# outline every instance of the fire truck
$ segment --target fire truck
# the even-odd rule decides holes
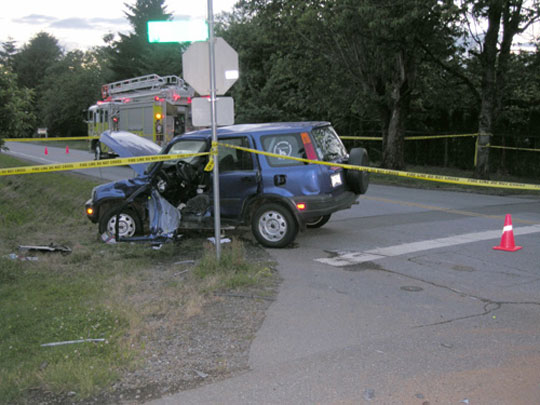
[[[103,85],[101,90],[102,100],[88,108],[87,122],[89,136],[98,136],[103,132],[107,130],[131,132],[152,140],[159,145],[166,144],[176,135],[192,130],[190,108],[194,90],[182,79],[175,75],[165,76],[152,74]],[[96,160],[115,156],[98,140],[93,140],[90,145],[91,150],[95,155]]]

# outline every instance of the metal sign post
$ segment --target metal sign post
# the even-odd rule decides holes
[[[208,10],[209,47],[210,88],[210,107],[211,119],[212,141],[212,146],[213,150],[216,154],[214,155],[213,180],[214,206],[214,218],[215,236],[216,256],[219,261],[221,255],[221,234],[220,211],[219,178],[219,170],[217,150],[216,99],[216,85],[215,62],[214,24],[213,5],[213,0],[207,0]]]

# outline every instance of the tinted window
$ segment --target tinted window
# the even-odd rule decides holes
[[[292,157],[305,158],[304,147],[300,133],[293,133],[291,134],[285,134],[267,135],[262,137],[262,146],[264,151],[279,155]],[[284,166],[301,165],[304,163],[288,159],[267,156],[266,159],[271,166]]]

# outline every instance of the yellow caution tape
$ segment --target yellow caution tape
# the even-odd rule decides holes
[[[474,137],[480,135],[476,133],[474,134],[468,134],[446,135],[442,135],[420,136],[408,136],[403,139],[407,140],[427,140],[440,139],[449,138],[470,137]],[[340,139],[357,140],[382,140],[382,137],[372,137],[350,136],[341,136]]]
[[[406,140],[424,140],[441,139],[450,138],[471,137],[475,137],[479,135],[478,133],[473,133],[475,134],[466,134],[446,135],[442,135],[422,136],[410,136],[403,138]]]
[[[51,164],[47,165],[26,166],[0,169],[0,176],[27,174],[38,173],[76,170],[127,165],[141,163],[148,163],[178,159],[189,157],[204,156],[209,155],[211,152],[204,152],[202,153],[188,154],[154,155],[143,156],[139,157],[92,161],[91,161]]]
[[[381,174],[439,182],[484,187],[490,187],[511,189],[540,191],[540,185],[536,185],[521,183],[495,181],[448,176],[410,172],[354,165],[320,161],[281,155],[218,142],[216,145],[281,159],[287,159],[300,162],[323,165],[333,167],[339,167],[350,170],[355,170]],[[188,157],[205,156],[209,155],[212,156],[216,154],[215,146],[213,145],[212,151],[192,154],[156,155],[96,161],[77,162],[45,165],[17,167],[12,168],[0,169],[0,176],[61,171],[65,171],[105,167],[119,166],[140,163],[149,163],[183,158]]]
[[[525,151],[540,152],[540,149],[525,148],[515,147],[497,146],[487,145],[484,147],[487,147],[497,149],[505,149],[514,150]]]
[[[43,138],[8,138],[4,139],[4,141],[9,142],[41,142],[46,141],[44,142],[55,141],[61,141],[84,140],[89,140],[98,139],[101,137],[97,136],[86,136],[84,137],[65,137]]]
[[[409,172],[396,170],[376,168],[365,166],[360,166],[320,161],[281,155],[222,143],[219,143],[219,145],[230,148],[277,158],[293,160],[300,162],[316,164],[334,167],[339,167],[350,170],[355,170],[381,174],[390,175],[421,180],[440,182],[445,183],[484,187],[540,191],[540,185],[520,183],[485,180],[439,175],[420,173]]]
[[[371,137],[353,136],[340,136],[341,139],[352,140],[368,140],[381,141],[382,139],[382,137]]]

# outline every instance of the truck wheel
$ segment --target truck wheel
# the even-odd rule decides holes
[[[101,218],[99,222],[99,234],[103,235],[105,232],[109,238],[114,238],[116,233],[116,227],[117,213],[119,222],[118,227],[119,238],[128,238],[140,233],[142,230],[142,224],[137,214],[130,209],[126,208],[120,211],[120,214],[114,207],[112,209],[106,212]]]
[[[100,145],[98,143],[95,148],[95,160],[101,160],[102,158],[102,153]]]
[[[369,184],[369,172],[363,171],[354,170],[346,169],[345,178],[346,176],[346,181],[350,189],[356,194],[363,194],[367,191]],[[350,151],[348,164],[352,165],[365,166],[369,166],[369,158],[367,152],[364,148],[354,148]]]
[[[306,227],[312,229],[319,228],[323,226],[328,222],[331,217],[331,213],[327,215],[319,216],[320,217],[310,218],[310,219],[306,221]]]
[[[255,237],[263,246],[273,248],[281,248],[286,246],[294,240],[298,232],[298,227],[290,211],[281,205],[272,203],[267,203],[258,208],[253,215],[251,223],[253,233]]]

